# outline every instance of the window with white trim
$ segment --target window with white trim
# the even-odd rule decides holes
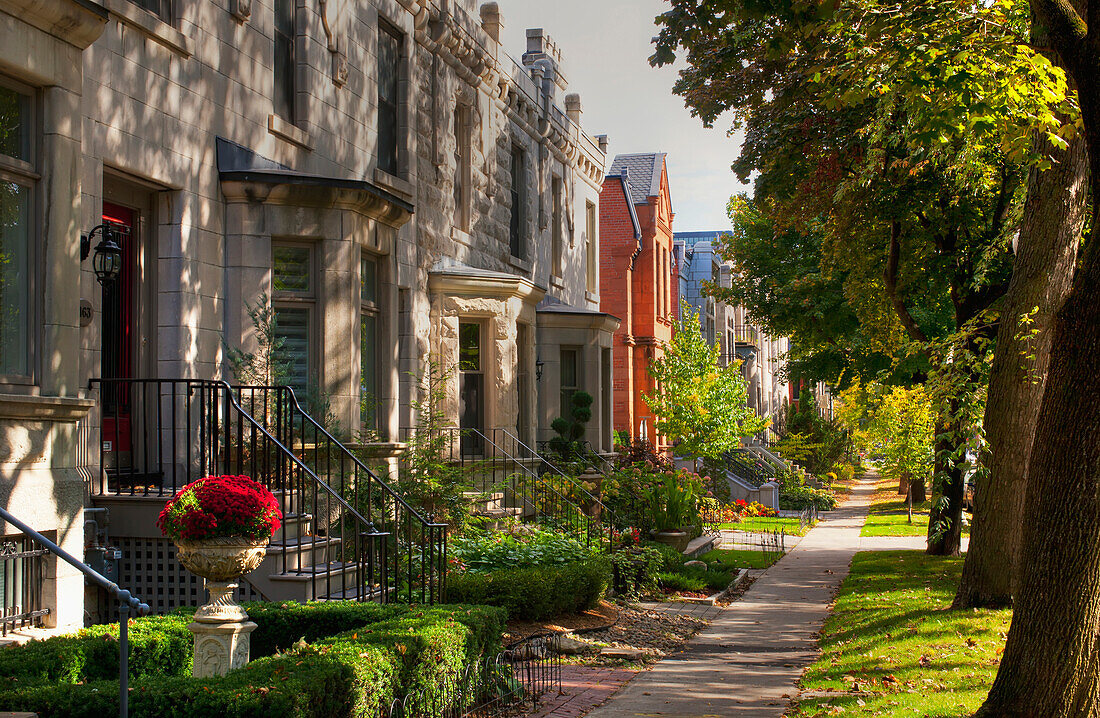
[[[586,206],[586,289],[592,293],[599,293],[599,262],[596,211],[596,204],[587,201]]]

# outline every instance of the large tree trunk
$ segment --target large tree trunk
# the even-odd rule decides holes
[[[1002,308],[984,422],[989,448],[981,458],[985,470],[978,472],[970,543],[954,608],[1009,606],[1018,585],[1023,503],[1038,411],[1045,384],[1051,344],[1052,312],[1063,303],[1070,286],[1079,242],[1086,218],[1088,165],[1084,138],[1078,135],[1064,152],[1055,152],[1055,166],[1044,172],[1032,170],[1011,282]],[[1031,325],[1022,325],[1021,316],[1034,311]]]
[[[1048,370],[1053,312],[1062,305],[1071,285],[1079,240],[1088,217],[1088,160],[1084,136],[1076,136],[1065,151],[1050,150],[1053,166],[1044,173],[1032,168],[1010,285],[1002,308],[994,362],[992,366],[984,424],[989,449],[981,458],[984,470],[978,473],[974,502],[974,518],[966,561],[953,606],[957,608],[1009,606],[1018,588],[1023,504],[1038,412]],[[1043,23],[1033,21],[1031,39],[1037,47],[1050,47],[1051,40]],[[1037,147],[1050,147],[1042,132],[1032,135]],[[1034,311],[1031,326],[1021,326],[1021,315]],[[1047,52],[1053,63],[1061,62],[1054,52]]]
[[[1055,313],[1048,378],[1040,408],[1031,459],[1025,507],[1020,584],[1004,655],[993,687],[977,715],[983,717],[1095,718],[1100,715],[1100,510],[1100,290],[1100,218],[1096,211],[1100,188],[1100,89],[1094,45],[1100,22],[1085,23],[1073,8],[1085,9],[1084,1],[1032,0],[1032,8],[1041,24],[1050,31],[1054,46],[1078,87],[1090,166],[1091,216],[1090,233],[1066,303]]]
[[[935,447],[936,458],[933,479],[932,502],[929,514],[928,536],[926,553],[931,555],[954,556],[960,554],[961,536],[961,522],[963,491],[963,472],[960,462],[947,458],[960,454],[960,448],[955,442],[961,439],[947,429],[941,421],[937,419],[935,433],[938,438]],[[950,401],[950,415],[957,415],[958,409],[955,401]]]
[[[1100,380],[1100,249],[1093,243],[1087,249],[1068,301],[1055,318],[1049,375],[1038,420],[1025,507],[1021,581],[1005,652],[994,686],[978,715],[983,717],[1020,716],[1051,718],[1093,718],[1100,714],[1100,565]],[[1094,220],[1092,236],[1100,230]]]

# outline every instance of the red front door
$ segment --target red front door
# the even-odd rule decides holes
[[[107,379],[133,379],[133,340],[135,327],[134,296],[135,255],[134,238],[135,210],[105,202],[103,206],[103,222],[112,226],[115,241],[122,247],[122,264],[119,277],[112,283],[102,288],[102,378]],[[131,423],[131,393],[126,385],[107,382],[103,395],[104,409],[102,436],[104,453],[113,454],[115,466],[129,466],[132,456]]]

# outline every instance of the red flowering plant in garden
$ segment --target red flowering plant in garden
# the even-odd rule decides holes
[[[274,496],[268,489],[247,476],[222,475],[205,477],[188,484],[173,498],[169,500],[160,514],[157,523],[163,534],[171,540],[198,540],[221,537],[241,537],[256,541],[268,539],[281,526],[282,513]]]

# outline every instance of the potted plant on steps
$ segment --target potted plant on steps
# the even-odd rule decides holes
[[[177,559],[185,568],[206,580],[211,600],[196,611],[195,620],[189,627],[195,636],[193,675],[199,677],[221,675],[247,664],[249,657],[249,635],[256,625],[248,620],[247,612],[232,598],[240,577],[256,569],[263,560],[269,540],[281,525],[282,513],[275,498],[268,489],[247,476],[208,476],[187,485],[164,506],[157,523],[163,534],[177,546]]]
[[[656,485],[645,491],[645,497],[652,526],[651,535],[654,540],[672,546],[683,553],[692,537],[688,530],[697,511],[697,498],[695,488],[691,483],[679,483],[675,475],[670,472]]]

